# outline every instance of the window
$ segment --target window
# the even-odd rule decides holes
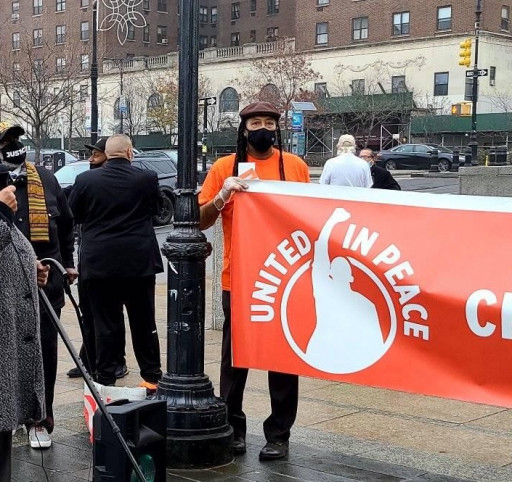
[[[279,28],[277,27],[270,27],[268,28],[267,29],[267,33],[266,40],[267,42],[276,41],[279,35]]]
[[[56,43],[58,44],[65,43],[66,39],[66,26],[64,25],[60,25],[56,27]]]
[[[143,10],[148,11],[150,10],[150,1],[148,0],[143,0],[142,5]]]
[[[231,4],[231,20],[236,20],[240,19],[240,3],[238,2]]]
[[[221,113],[226,112],[238,112],[239,108],[239,97],[237,91],[231,87],[227,87],[221,92],[220,96],[219,109]]]
[[[19,17],[19,8],[20,6],[19,1],[15,1],[17,2],[12,2],[12,14],[13,18],[15,18]],[[15,17],[16,16],[18,17]]]
[[[319,83],[315,83],[314,86],[314,91],[316,95],[320,98],[324,98],[328,96],[327,86],[327,82],[323,82]]]
[[[233,46],[239,46],[240,44],[240,36],[239,32],[234,32],[232,33],[231,34],[231,41],[230,45]]]
[[[353,40],[359,40],[368,39],[368,17],[361,17],[352,19],[352,36]]]
[[[135,27],[132,23],[128,23],[127,26],[127,40],[135,41]]]
[[[448,91],[449,73],[447,72],[439,72],[435,74],[434,85],[434,96],[439,96],[448,95]]]
[[[157,27],[157,43],[162,44],[166,44],[168,43],[167,32],[167,27],[165,26],[161,26],[161,25]]]
[[[56,10],[57,12],[61,12],[66,10],[66,0],[56,0]]]
[[[504,30],[508,31],[510,28],[510,10],[509,6],[502,6],[501,13],[501,29]]]
[[[143,27],[143,42],[147,42],[146,43],[150,41],[150,30],[148,25],[147,25]]]
[[[33,0],[33,15],[40,15],[43,13],[42,0]]]
[[[490,66],[489,73],[489,85],[491,86],[495,86],[496,80],[496,67],[494,66]]]
[[[327,22],[323,22],[321,23],[317,23],[316,26],[316,42],[315,40],[316,45],[324,45],[328,44],[328,24]]]
[[[200,35],[199,38],[199,49],[202,50],[208,47],[208,36],[202,35]]]
[[[255,43],[256,41],[256,30],[250,30],[250,37],[249,42],[251,43]]]
[[[13,94],[13,107],[18,108],[21,106],[21,99],[19,91],[14,91]]]
[[[392,93],[398,93],[407,92],[407,90],[405,82],[405,75],[402,75],[398,76],[392,76]]]
[[[36,75],[36,77],[43,72],[43,61],[40,59],[35,59],[33,63],[33,71]]]
[[[255,0],[250,0],[250,12],[252,13],[256,12],[257,8],[257,1]]]
[[[58,57],[56,60],[56,73],[63,73],[65,69],[66,65],[66,59],[63,57]]]
[[[157,6],[157,10],[160,12],[167,12],[167,0],[158,0]]]
[[[18,32],[12,34],[12,49],[16,50],[19,49],[20,49],[20,33]]]
[[[81,8],[88,7],[90,3],[89,0],[81,0]]]
[[[354,79],[351,84],[352,95],[364,95],[365,93],[365,79]]]
[[[199,21],[202,23],[207,23],[208,21],[208,7],[204,6],[200,6],[199,9]]]
[[[89,55],[87,54],[82,54],[81,57],[81,62],[80,67],[81,65],[81,71],[84,72],[89,70]]]
[[[16,62],[14,62],[13,65],[13,73],[16,73],[21,71],[21,68],[20,63]]]
[[[410,33],[409,24],[410,13],[408,12],[393,13],[393,31],[392,35],[406,35]]]
[[[210,39],[210,47],[216,47],[217,45],[217,37],[215,36],[211,36]]]
[[[163,107],[164,105],[163,97],[158,93],[154,93],[149,96],[147,103],[147,110],[151,111],[160,107]]]
[[[81,28],[80,39],[83,40],[88,40],[89,38],[89,22],[87,21],[83,22],[81,22]]]
[[[81,102],[85,102],[87,100],[88,96],[88,85],[86,84],[82,85],[80,85],[79,98]]]
[[[42,29],[34,29],[33,32],[33,46],[36,47],[42,46]]]
[[[211,22],[212,24],[216,24],[217,22],[217,7],[215,6],[216,7],[211,7],[211,11],[210,16]]]
[[[279,13],[279,6],[280,0],[267,0],[267,14],[269,14],[270,15]]]
[[[437,12],[437,30],[448,30],[452,28],[452,6],[445,6],[443,7],[438,7]]]

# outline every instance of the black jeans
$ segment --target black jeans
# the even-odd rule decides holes
[[[89,374],[94,377],[96,376],[96,354],[94,322],[89,298],[86,287],[79,277],[77,282],[80,309],[82,316],[82,337],[83,341],[79,355]],[[125,346],[126,336],[124,322],[122,328],[123,333],[122,338],[123,343],[122,352],[118,364],[122,366],[126,365],[125,352]]]
[[[243,401],[243,395],[248,374],[248,369],[232,367],[231,332],[231,309],[230,305],[231,293],[227,291],[222,291],[222,305],[225,319],[223,328],[222,351],[220,382],[220,394],[227,404],[228,412],[228,421],[233,428],[235,438],[246,435],[246,416],[242,409]],[[281,441],[287,441],[290,436],[290,431],[296,419],[298,400],[298,376],[294,375],[268,371],[268,384],[271,402],[271,414],[264,422],[263,427],[266,440],[270,442]]]
[[[98,382],[104,385],[114,385],[116,381],[115,372],[124,349],[124,323],[123,306],[126,306],[132,338],[133,348],[141,373],[142,379],[155,384],[161,377],[162,373],[161,369],[159,341],[155,321],[155,275],[146,277],[96,279],[83,281],[87,290],[94,322],[94,327],[96,338],[96,365]]]
[[[11,482],[11,458],[12,436],[12,431],[10,430],[8,431],[0,431],[0,482]]]

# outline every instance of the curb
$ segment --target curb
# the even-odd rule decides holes
[[[438,172],[425,172],[423,173],[411,173],[410,176],[412,178],[418,178],[422,177],[431,178],[458,178],[460,173],[456,172],[442,172],[444,173]]]

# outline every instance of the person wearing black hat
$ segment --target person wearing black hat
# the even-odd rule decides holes
[[[79,275],[78,282],[78,287],[79,301],[82,317],[83,342],[80,351],[80,357],[89,373],[94,377],[96,372],[96,363],[95,334],[93,318],[88,296],[84,284]],[[107,158],[105,151],[107,137],[97,141],[95,145],[89,144],[83,145],[92,152],[89,158],[90,169],[95,169],[103,166]],[[115,373],[117,379],[125,377],[129,372],[126,364],[125,353],[125,348],[123,347],[122,355]],[[78,367],[73,367],[67,373],[68,378],[80,378],[82,375]],[[73,187],[72,185],[66,188],[68,198]],[[125,333],[123,333],[123,340],[125,340]],[[78,269],[80,270],[80,260]]]
[[[21,126],[12,126],[0,124],[0,162],[8,167],[16,187],[17,210],[13,221],[16,226],[31,243],[38,258],[54,258],[66,268],[71,283],[78,277],[73,261],[74,245],[73,218],[66,198],[56,178],[48,169],[33,166],[30,162],[25,162],[26,154],[25,148],[19,139],[25,132]],[[52,320],[45,309],[41,309],[40,324],[44,374],[46,417],[42,422],[27,427],[29,432],[29,441],[32,448],[49,448],[52,442],[50,435],[54,429],[53,406],[54,391],[57,371],[57,332]],[[59,316],[64,303],[63,281],[59,273],[51,269],[45,291],[55,311]]]
[[[223,230],[224,258],[222,277],[222,303],[225,320],[223,330],[221,371],[220,378],[220,395],[226,402],[228,410],[228,419],[234,430],[233,450],[236,456],[246,452],[246,417],[242,408],[243,394],[249,370],[233,367],[231,357],[231,303],[230,260],[233,207],[232,195],[238,191],[246,190],[248,186],[239,176],[243,163],[251,162],[259,179],[302,182],[309,182],[309,170],[305,162],[297,156],[283,151],[279,125],[280,113],[273,104],[266,102],[255,102],[244,108],[240,113],[241,120],[239,128],[236,154],[220,158],[212,166],[203,184],[199,195],[200,213],[200,228],[204,230],[213,225],[221,214]],[[287,457],[290,432],[296,417],[298,401],[298,376],[274,372],[268,372],[268,380],[272,411],[270,416],[264,421],[263,428],[267,442],[260,452],[259,456],[260,460],[273,460]],[[273,147],[277,139],[278,148]]]

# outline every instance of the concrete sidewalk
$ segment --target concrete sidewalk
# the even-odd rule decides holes
[[[270,411],[265,372],[250,371],[245,398],[245,407],[248,418],[248,453],[226,467],[214,470],[169,472],[167,480],[283,481],[288,480],[333,481],[446,481],[459,480],[512,482],[512,411],[499,407],[461,402],[380,389],[306,378],[301,378],[299,412],[292,434],[289,460],[280,462],[259,463],[257,455],[263,444],[262,423]],[[76,482],[91,479],[92,453],[83,419],[83,380],[66,378],[66,371],[74,365],[65,348],[61,343],[55,405],[56,428],[53,448],[42,452],[31,450],[26,444],[26,434],[19,430],[15,438],[14,463],[14,482],[41,482],[47,480],[41,466],[44,465],[50,482]],[[218,395],[221,335],[220,331],[206,330],[205,371],[211,379]],[[162,363],[165,368],[166,352],[166,286],[157,285],[157,307],[158,329],[161,337]],[[63,322],[76,347],[80,345],[80,335],[75,315],[69,303],[63,310]],[[127,344],[129,375],[117,385],[135,386],[141,381],[129,338]],[[207,319],[211,319],[211,279],[207,279]]]

